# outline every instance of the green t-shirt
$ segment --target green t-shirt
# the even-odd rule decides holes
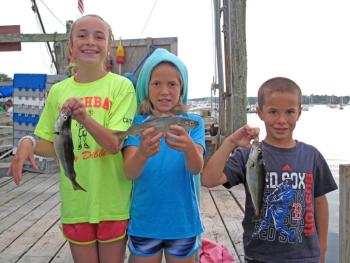
[[[61,168],[60,184],[61,198],[61,222],[67,224],[85,222],[96,223],[101,221],[129,219],[130,198],[132,182],[125,176],[122,153],[110,154],[100,146],[96,142],[83,126],[73,119],[71,127],[75,159],[74,165],[78,182],[87,192],[74,190],[70,181],[64,174]],[[51,88],[45,105],[35,130],[35,135],[52,142],[54,138],[54,126],[61,106],[67,99],[73,97],[80,98],[84,103],[88,114],[101,125],[112,130],[124,131],[128,129],[132,122],[136,109],[136,103],[135,92],[131,82],[126,78],[109,72],[107,75],[93,82],[87,83],[78,83],[71,77],[56,84]]]

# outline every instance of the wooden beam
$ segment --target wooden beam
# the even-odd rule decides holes
[[[65,33],[44,34],[24,34],[16,33],[14,34],[0,34],[0,43],[4,43],[25,42],[50,42],[67,41],[69,36]]]
[[[340,173],[339,184],[340,189],[339,190],[339,195],[340,203],[339,210],[340,216],[339,221],[339,241],[340,251],[339,249],[340,257],[340,263],[350,263],[350,165],[340,165],[339,169]]]

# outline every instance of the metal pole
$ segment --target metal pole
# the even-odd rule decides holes
[[[213,0],[214,8],[214,23],[215,41],[216,65],[217,75],[217,79],[215,79],[215,83],[213,89],[218,89],[219,91],[219,136],[226,133],[225,120],[225,115],[224,111],[225,107],[224,92],[223,67],[222,54],[221,31],[221,24],[220,20],[221,16],[221,8],[220,4],[221,0]]]

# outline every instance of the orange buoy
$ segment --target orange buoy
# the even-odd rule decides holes
[[[120,38],[119,44],[116,49],[116,63],[119,64],[124,64],[125,62],[125,50],[123,44],[122,46],[122,42]]]

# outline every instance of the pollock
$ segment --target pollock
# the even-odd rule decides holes
[[[74,153],[73,149],[74,149],[72,138],[71,129],[71,112],[68,110],[61,110],[55,124],[54,147],[57,157],[60,163],[63,168],[65,175],[71,180],[72,184],[74,190],[78,190],[87,191],[82,187],[80,186],[76,179],[76,174],[74,168]]]
[[[127,131],[122,131],[114,132],[114,134],[118,136],[121,140],[125,138],[126,136],[130,135],[137,136],[142,134],[142,133],[145,129],[153,127],[157,132],[161,132],[164,134],[169,131],[171,130],[170,127],[172,125],[178,125],[182,127],[187,130],[188,130],[195,127],[199,124],[197,121],[189,119],[184,117],[174,116],[166,116],[164,117],[155,117],[151,118],[140,124],[135,124],[130,127]]]
[[[250,150],[249,156],[246,165],[246,184],[252,200],[254,211],[255,219],[259,220],[263,218],[262,211],[263,205],[264,193],[266,185],[265,174],[266,174],[265,170],[265,166],[263,158],[262,142],[254,141]]]

